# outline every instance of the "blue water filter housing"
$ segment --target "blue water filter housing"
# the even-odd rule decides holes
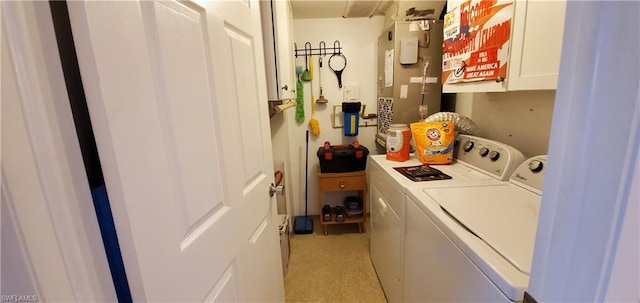
[[[344,118],[343,127],[345,136],[357,136],[358,134],[359,118],[359,114],[361,106],[361,102],[342,102],[342,109]]]

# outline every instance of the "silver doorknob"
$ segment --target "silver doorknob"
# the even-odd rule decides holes
[[[272,197],[277,193],[280,195],[284,195],[284,185],[275,186],[272,182],[270,185],[269,193],[270,197]]]

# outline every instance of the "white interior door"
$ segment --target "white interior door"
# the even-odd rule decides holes
[[[88,104],[126,270],[135,301],[284,301],[275,207],[267,192],[273,179],[264,66],[258,1],[251,1],[155,2],[69,2],[70,17]]]

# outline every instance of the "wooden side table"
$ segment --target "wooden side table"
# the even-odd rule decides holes
[[[358,224],[359,232],[362,233],[363,224],[366,218],[366,171],[355,171],[357,172],[337,173],[322,173],[318,172],[318,193],[319,197],[318,202],[320,218],[320,222],[323,228],[324,234],[328,235],[328,226],[335,224]],[[346,217],[344,222],[336,222],[336,214],[332,214],[332,221],[323,221],[322,210],[323,204],[323,194],[327,192],[341,192],[343,191],[358,191],[358,195],[362,203],[363,216],[351,218]]]

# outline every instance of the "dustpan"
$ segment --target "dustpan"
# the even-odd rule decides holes
[[[295,218],[294,225],[294,233],[297,234],[308,234],[313,233],[313,220],[312,218],[305,215],[306,216],[300,216]]]

